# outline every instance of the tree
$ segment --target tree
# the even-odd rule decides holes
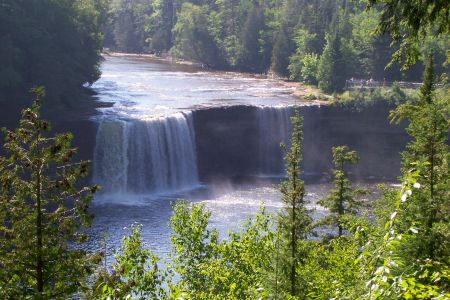
[[[295,33],[294,38],[293,38],[296,45],[296,50],[294,54],[289,57],[290,63],[288,67],[290,75],[290,80],[303,80],[302,73],[303,64],[305,56],[309,53],[312,55],[316,55],[318,54],[311,53],[314,43],[317,39],[317,35],[310,33],[306,30],[302,28],[298,28]],[[317,77],[317,70],[314,76]]]
[[[264,16],[262,7],[256,3],[249,12],[241,33],[241,47],[238,61],[240,69],[244,71],[261,72],[266,68],[261,51],[260,34],[263,29],[264,31],[265,25]]]
[[[236,232],[229,232],[227,238],[220,242],[217,248],[217,256],[212,259],[204,270],[205,273],[211,274],[210,288],[211,294],[204,299],[259,299],[266,292],[264,288],[263,275],[270,267],[272,257],[267,253],[273,253],[274,245],[273,219],[271,215],[267,215],[264,209],[261,209],[260,213],[246,220],[242,225],[243,228]]]
[[[313,53],[309,53],[304,56],[302,60],[301,75],[302,78],[304,83],[309,84],[316,85],[317,83],[317,77],[319,61],[318,55]]]
[[[346,76],[344,63],[341,45],[341,41],[339,33],[334,33],[336,34],[329,35],[327,39],[327,43],[321,56],[318,71],[318,80],[320,89],[327,93],[338,92],[342,91],[345,85]]]
[[[276,36],[275,44],[274,44],[272,56],[272,63],[271,68],[275,73],[285,77],[288,75],[289,57],[291,54],[291,48],[292,48],[289,44],[289,39],[287,35],[286,31],[282,26]]]
[[[405,173],[412,169],[418,169],[420,176],[418,180],[423,186],[406,205],[407,212],[406,224],[417,224],[421,230],[418,236],[419,240],[416,247],[412,248],[416,251],[415,256],[435,259],[445,257],[450,260],[445,253],[445,247],[448,243],[447,239],[450,231],[447,211],[450,204],[448,188],[450,175],[449,166],[450,153],[448,143],[448,135],[450,128],[448,105],[448,95],[439,100],[436,96],[434,89],[434,70],[433,57],[429,57],[425,73],[420,98],[417,102],[410,101],[397,107],[391,114],[392,120],[398,122],[405,119],[409,121],[407,132],[413,139],[407,146],[407,150],[402,153],[403,163],[403,172]]]
[[[154,23],[158,22],[154,9],[156,5],[153,1],[139,0],[112,0],[110,6],[110,21],[109,28],[105,28],[105,35],[111,34],[113,42],[110,46],[114,49],[125,52],[140,53],[145,51],[149,48],[155,52],[160,53],[163,42],[158,40],[157,34],[157,30]],[[105,39],[105,45],[107,41]]]
[[[170,50],[173,45],[174,40],[172,32],[177,19],[177,13],[179,13],[181,9],[181,5],[182,1],[168,0],[152,0],[153,13],[150,19],[150,22],[146,30],[150,36],[147,40],[149,44],[150,49],[159,55]]]
[[[35,89],[37,97],[32,108],[23,110],[19,128],[14,131],[6,131],[6,142],[4,146],[10,156],[0,158],[0,287],[1,298],[7,299],[30,298],[39,299],[64,298],[76,293],[85,282],[86,276],[92,272],[92,262],[87,252],[74,245],[85,242],[87,236],[81,231],[91,221],[87,211],[93,193],[97,190],[96,186],[77,189],[77,181],[88,174],[88,162],[70,163],[76,151],[70,147],[71,135],[65,134],[47,137],[45,133],[50,129],[49,123],[40,117],[41,100],[44,95],[43,88]]]
[[[299,270],[299,275],[303,277],[307,278],[308,283],[303,294],[308,296],[299,299],[363,299],[358,297],[364,283],[360,278],[360,270],[361,264],[354,261],[360,254],[360,246],[357,240],[351,236],[347,236],[330,240],[325,243],[318,241],[308,241],[310,249],[306,261]]]
[[[170,226],[173,231],[171,239],[174,254],[173,258],[174,266],[174,270],[179,274],[180,278],[179,286],[181,286],[181,290],[186,291],[195,295],[200,295],[209,289],[208,284],[208,280],[209,274],[202,272],[202,266],[206,264],[210,259],[214,257],[215,249],[218,242],[218,231],[207,229],[210,216],[210,212],[205,212],[203,205],[195,205],[189,208],[185,202],[177,202],[174,207],[174,212],[171,218]]]
[[[124,52],[142,52],[142,41],[139,37],[139,31],[137,27],[136,21],[136,17],[134,13],[134,8],[135,4],[134,1],[126,0],[120,0],[111,2],[111,11],[113,20],[112,24],[112,32],[116,50]]]
[[[9,105],[19,103],[20,97],[33,86],[42,85],[46,87],[51,97],[48,101],[67,99],[66,94],[71,95],[81,90],[83,84],[87,83],[91,84],[99,78],[100,74],[99,66],[101,59],[100,53],[102,45],[101,25],[105,18],[106,0],[63,0],[59,1],[47,0],[35,0],[25,1],[3,0],[0,6],[0,62],[5,68],[5,73],[0,76],[0,100],[7,101]],[[45,109],[51,107],[46,105]]]
[[[242,0],[216,0],[215,4],[217,8],[212,10],[210,13],[210,30],[227,64],[228,65],[234,68],[238,67],[238,57],[240,50],[240,31],[244,22],[247,11],[241,4]]]
[[[197,5],[190,3],[184,3],[180,12],[178,15],[178,20],[173,29],[174,41],[174,46],[171,50],[172,53],[179,57],[193,60],[218,68],[223,67],[224,63],[214,39],[208,30],[209,26],[209,22],[206,7]]]
[[[446,299],[450,297],[450,270],[448,260],[437,260],[412,255],[423,240],[420,236],[422,229],[417,227],[418,223],[409,223],[410,215],[409,202],[415,201],[415,195],[424,187],[418,181],[420,177],[420,171],[412,169],[404,174],[401,178],[402,185],[401,189],[385,189],[385,193],[381,200],[389,209],[380,215],[384,223],[374,230],[368,230],[367,226],[358,226],[354,237],[359,237],[364,244],[360,249],[360,254],[355,263],[361,264],[360,274],[365,282],[366,292],[361,295],[362,299]],[[443,249],[448,249],[449,236],[447,235],[446,244]]]
[[[444,36],[450,34],[450,7],[447,0],[433,0],[424,2],[417,0],[412,1],[394,0],[369,0],[368,8],[379,7],[377,4],[381,5],[381,15],[377,30],[381,34],[388,33],[392,36],[393,40],[401,43],[401,47],[393,54],[393,60],[398,62],[406,59],[405,63],[407,67],[413,65],[419,57],[420,53],[418,45],[422,43],[428,35],[432,34],[438,36],[442,35]]]
[[[214,300],[229,299],[253,299],[262,294],[263,290],[262,274],[269,268],[271,257],[267,254],[273,252],[274,236],[271,219],[263,210],[255,216],[245,221],[241,230],[234,232],[229,232],[227,237],[219,242],[209,239],[207,235],[200,235],[199,232],[209,232],[202,226],[195,226],[210,216],[203,205],[191,204],[189,211],[177,209],[172,216],[172,226],[177,226],[177,235],[182,232],[174,221],[187,218],[192,221],[183,223],[183,239],[172,240],[176,255],[180,255],[182,249],[183,255],[183,260],[175,259],[175,270],[181,273],[182,280],[175,284],[171,285],[171,297],[178,298]],[[202,251],[202,247],[191,247],[194,243],[198,245],[202,244],[208,247],[208,251]],[[186,234],[189,232],[196,232],[195,239],[191,239],[193,235]],[[181,207],[186,204],[181,203],[176,206]]]
[[[113,266],[113,271],[110,273],[103,271],[98,273],[94,286],[93,293],[89,298],[96,299],[138,299],[142,300],[147,299],[166,299],[167,295],[164,286],[167,274],[158,267],[159,258],[154,255],[150,250],[145,248],[141,238],[142,226],[132,226],[127,235],[122,238],[122,244],[121,251],[116,254],[116,260]]]
[[[311,231],[312,220],[306,208],[305,191],[304,182],[300,179],[301,174],[303,127],[303,121],[298,111],[292,119],[292,123],[293,129],[290,148],[285,158],[287,174],[287,179],[280,184],[280,191],[282,195],[282,200],[285,206],[279,217],[278,231],[279,240],[277,241],[281,246],[281,261],[277,262],[277,266],[275,272],[280,273],[280,288],[278,285],[278,278],[275,284],[275,298],[279,298],[278,290],[296,297],[304,284],[298,276],[298,269],[302,262],[306,257],[303,243],[307,238]],[[276,253],[277,257],[280,253]]]
[[[335,188],[331,190],[329,195],[318,202],[322,206],[329,209],[331,214],[323,219],[320,223],[324,224],[333,225],[338,227],[338,237],[342,236],[343,232],[343,217],[349,214],[354,215],[363,204],[354,197],[365,192],[359,189],[355,190],[352,187],[345,168],[345,164],[357,164],[358,158],[356,151],[350,151],[347,146],[339,146],[332,149],[334,166],[334,184]]]

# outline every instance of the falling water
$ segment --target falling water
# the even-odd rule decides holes
[[[191,113],[178,113],[169,117],[153,119],[148,121],[137,120],[131,121],[105,121],[101,123],[98,130],[94,160],[94,180],[102,186],[105,193],[157,194],[190,189],[198,185],[198,176],[194,133]]]
[[[278,107],[260,107],[258,120],[259,124],[259,133],[260,137],[259,141],[260,157],[260,171],[262,176],[280,176],[284,175],[284,155],[285,151],[282,149],[281,144],[285,145],[289,142],[292,130],[291,125],[291,117],[294,111],[293,107],[280,106]]]

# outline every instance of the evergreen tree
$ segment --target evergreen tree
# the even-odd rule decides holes
[[[357,153],[354,151],[350,151],[347,146],[340,146],[332,148],[334,167],[334,187],[328,196],[320,200],[318,203],[329,210],[331,214],[323,219],[320,223],[323,224],[338,226],[338,237],[342,236],[343,232],[343,217],[348,214],[355,214],[362,203],[354,198],[358,195],[364,193],[364,191],[358,189],[354,190],[348,177],[345,166],[347,164],[353,164],[357,163],[358,159]]]
[[[437,99],[434,90],[433,58],[429,56],[423,82],[420,99],[416,102],[410,101],[399,106],[391,115],[393,121],[409,120],[407,131],[413,140],[407,146],[407,150],[402,153],[403,163],[403,172],[407,173],[412,169],[418,169],[420,176],[418,180],[421,185],[421,189],[413,195],[407,206],[407,225],[415,224],[420,228],[416,247],[410,247],[415,251],[414,257],[438,259],[444,258],[450,262],[450,257],[445,252],[445,247],[449,247],[449,220],[447,211],[450,204],[449,190],[450,180],[449,164],[450,154],[448,143],[448,136],[450,128],[450,123],[448,119],[448,103],[445,103],[445,98],[441,100]]]
[[[282,76],[288,76],[289,57],[291,53],[289,38],[284,28],[281,28],[276,37],[272,55],[272,65],[271,67],[274,72]]]
[[[282,196],[282,200],[285,206],[279,217],[278,238],[277,244],[281,245],[280,253],[276,253],[277,257],[281,255],[280,260],[277,264],[275,272],[277,273],[275,285],[275,299],[279,298],[279,290],[286,295],[297,296],[305,283],[298,275],[298,270],[305,258],[305,247],[304,242],[310,233],[311,229],[312,220],[306,208],[305,192],[304,181],[300,178],[301,174],[303,127],[303,121],[298,111],[292,119],[292,123],[293,129],[290,148],[285,158],[286,162],[287,179],[281,183],[280,188]]]
[[[334,33],[336,34],[329,35],[327,39],[327,43],[320,59],[318,71],[318,80],[320,89],[327,93],[338,92],[342,92],[345,85],[346,75],[341,46],[341,41],[339,33]]]
[[[421,101],[425,104],[431,104],[433,101],[433,96],[435,79],[434,68],[434,60],[433,55],[430,55],[428,59],[426,67],[423,78],[423,83],[420,89],[421,99]]]
[[[260,40],[260,33],[264,28],[264,16],[263,12],[262,7],[255,3],[249,13],[246,21],[244,25],[242,30],[241,45],[242,45],[240,54],[239,55],[239,68],[244,71],[259,72],[264,71],[264,65],[262,60]]]
[[[92,195],[96,191],[96,187],[77,188],[77,181],[88,174],[88,162],[70,163],[75,151],[70,147],[71,135],[66,134],[48,137],[44,134],[50,127],[48,122],[41,119],[39,111],[44,93],[42,89],[36,89],[37,99],[31,109],[23,110],[19,128],[15,131],[5,131],[7,137],[4,146],[10,157],[0,159],[0,299],[41,299],[66,298],[76,293],[85,282],[86,277],[92,270],[92,263],[87,253],[74,245],[85,241],[86,237],[81,230],[91,221],[87,211]]]
[[[377,28],[379,34],[389,33],[394,41],[400,42],[400,46],[393,56],[393,61],[400,62],[404,62],[406,67],[413,66],[420,57],[421,53],[419,47],[422,46],[424,41],[432,35],[436,37],[450,35],[450,29],[449,6],[448,1],[442,0],[432,0],[424,2],[418,1],[386,0],[368,0],[368,8],[381,7],[380,21]]]
[[[99,78],[100,74],[99,66],[101,59],[100,52],[102,45],[101,23],[106,19],[106,0],[32,0],[28,1],[2,0],[0,4],[0,62],[2,69],[0,76],[0,102],[4,101],[11,105],[20,103],[21,97],[33,86],[45,86],[51,96],[47,101],[67,99],[66,95],[71,95],[81,90],[83,84],[87,83],[91,84]],[[23,109],[23,104],[17,106]]]

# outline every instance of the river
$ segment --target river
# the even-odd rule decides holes
[[[288,143],[290,132],[290,118],[298,101],[292,94],[293,90],[276,80],[244,74],[207,71],[190,66],[173,64],[152,58],[107,56],[102,66],[102,76],[93,86],[99,102],[112,102],[111,106],[99,108],[100,113],[92,119],[99,125],[93,157],[94,167],[93,181],[103,187],[102,192],[94,198],[92,210],[96,217],[92,228],[93,238],[92,248],[100,247],[98,241],[106,237],[109,253],[118,247],[121,237],[132,223],[143,224],[143,240],[153,251],[164,256],[170,251],[168,223],[172,212],[172,204],[178,199],[202,203],[212,212],[211,223],[224,237],[227,230],[237,230],[244,219],[259,211],[262,204],[272,213],[283,207],[276,186],[284,175],[283,153],[279,143]],[[398,152],[406,141],[403,131],[389,126],[385,108],[364,112],[340,112],[334,107],[306,106],[304,102],[301,112],[305,120],[304,175],[307,182],[307,199],[316,219],[327,212],[315,203],[328,192],[331,172],[331,145],[347,144],[361,153],[361,164],[351,172],[353,178],[362,184],[393,180],[398,173]]]

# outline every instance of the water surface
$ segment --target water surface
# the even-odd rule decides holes
[[[243,221],[259,211],[264,205],[269,213],[275,213],[283,207],[278,190],[274,186],[283,174],[283,155],[279,147],[281,142],[286,143],[290,133],[290,117],[293,112],[291,107],[297,101],[291,94],[292,90],[278,81],[240,73],[211,72],[188,66],[179,66],[153,59],[126,57],[106,57],[102,67],[102,77],[92,86],[97,92],[99,101],[113,102],[113,106],[100,108],[101,115],[95,120],[99,123],[94,160],[94,181],[104,187],[103,192],[94,198],[92,211],[96,216],[92,230],[95,242],[90,245],[92,249],[100,247],[99,240],[107,235],[109,253],[118,248],[121,238],[131,224],[143,224],[143,241],[154,251],[164,256],[170,251],[168,223],[172,212],[172,203],[181,198],[189,202],[202,203],[212,212],[210,225],[218,229],[223,238],[228,230],[238,230]],[[228,114],[224,121],[215,125],[213,139],[219,141],[210,147],[210,151],[221,151],[225,143],[230,150],[242,151],[242,140],[234,140],[233,136],[245,137],[255,149],[253,162],[259,165],[257,174],[251,174],[252,179],[239,180],[224,177],[211,181],[202,181],[198,174],[197,139],[193,124],[199,129],[209,124],[208,119]],[[192,119],[196,111],[210,108],[238,106],[257,106],[252,120],[240,120],[238,115],[228,116],[240,111],[220,111],[218,116],[202,115],[202,121]],[[326,194],[331,187],[326,183],[312,183],[307,185],[307,201],[315,220],[327,213],[315,203]],[[228,153],[226,164],[237,168],[241,164],[238,155]],[[216,163],[212,160],[209,173],[221,171],[214,169]],[[201,130],[203,134],[201,138],[210,140],[213,136],[204,136],[209,130]],[[203,149],[201,158],[212,155]],[[228,133],[226,140],[220,135]],[[242,131],[240,135],[230,133]],[[245,178],[248,174],[237,174]]]
[[[295,98],[291,94],[293,90],[283,85],[279,81],[245,74],[230,72],[220,72],[206,71],[195,67],[172,64],[160,60],[148,58],[106,56],[101,68],[102,72],[101,78],[93,85],[93,89],[99,94],[98,99],[102,101],[115,103],[113,107],[101,109],[103,113],[102,117],[145,120],[157,117],[164,117],[177,112],[207,107],[231,105],[265,105],[269,106],[295,104]]]

